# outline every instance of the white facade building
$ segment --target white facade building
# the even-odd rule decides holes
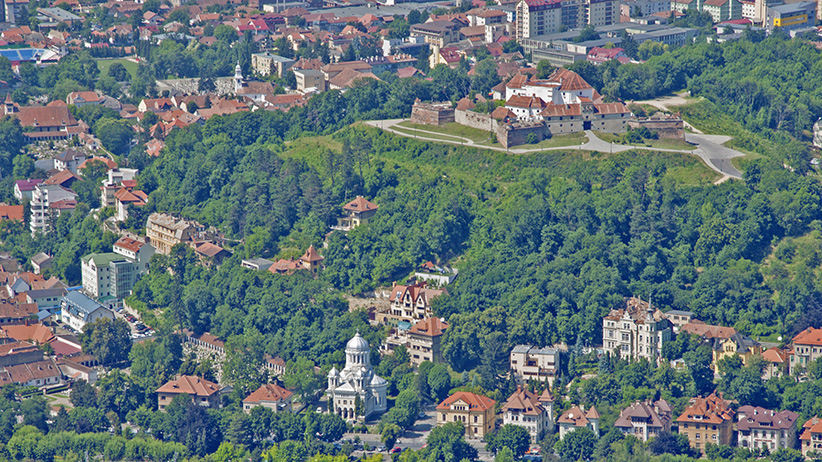
[[[371,415],[384,412],[387,408],[387,381],[375,374],[370,362],[370,345],[358,332],[347,344],[345,349],[346,359],[346,364],[343,370],[338,372],[336,368],[332,368],[328,375],[328,387],[327,392],[330,412],[335,413],[348,420],[354,420],[360,418],[367,418]],[[358,413],[356,409],[358,400],[361,404],[362,413]]]
[[[673,330],[670,322],[659,313],[655,314],[649,303],[636,298],[626,298],[626,307],[618,310],[613,310],[603,320],[603,348],[607,352],[622,359],[637,360],[645,358],[652,362],[656,362],[660,357],[663,344],[672,340]]]

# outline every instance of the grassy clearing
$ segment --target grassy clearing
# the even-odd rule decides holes
[[[513,149],[524,149],[528,150],[535,149],[541,149],[561,147],[577,147],[582,144],[586,143],[588,139],[584,132],[579,132],[570,134],[553,136],[553,137],[535,144],[527,144],[515,146]]]
[[[121,63],[129,73],[133,79],[136,75],[138,64],[128,59],[121,58],[119,59],[100,59],[96,60],[97,65],[100,72],[102,76],[107,75],[109,68],[115,63]]]
[[[655,140],[647,140],[642,144],[638,144],[637,147],[647,147],[659,149],[693,150],[696,149],[696,146],[681,140],[665,139],[659,139]],[[620,135],[602,132],[595,132],[597,137],[606,142],[618,144],[624,144]]]
[[[427,131],[423,132],[403,127],[396,126],[391,128],[400,133],[407,135],[411,137],[419,137],[443,141],[454,143],[465,143],[464,139],[454,136],[438,133]]]
[[[455,123],[451,123],[440,126],[413,124],[409,121],[405,121],[398,124],[398,126],[442,134],[445,135],[460,137],[469,139],[475,142],[482,142],[490,139],[492,133]]]

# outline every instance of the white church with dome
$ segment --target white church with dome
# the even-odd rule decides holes
[[[328,374],[328,401],[330,410],[347,420],[366,419],[372,415],[385,412],[387,407],[387,381],[374,373],[370,360],[370,347],[368,342],[358,333],[347,343],[345,351],[346,357],[346,363],[342,372],[333,367]],[[358,397],[363,402],[364,415],[357,415],[355,410],[356,402]]]

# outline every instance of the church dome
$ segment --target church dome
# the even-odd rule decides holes
[[[328,374],[328,377],[339,377],[339,373],[336,368],[337,367],[332,367]]]
[[[364,338],[360,336],[358,331],[355,336],[350,340],[348,342],[346,346],[346,350],[353,351],[357,351],[366,352],[370,351],[370,347],[368,342]]]
[[[379,376],[375,374],[374,374],[370,382],[370,386],[373,387],[378,387],[383,386],[389,384],[386,380]]]

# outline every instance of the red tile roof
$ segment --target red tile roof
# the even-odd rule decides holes
[[[287,399],[292,396],[292,392],[276,384],[264,384],[259,388],[243,400],[244,403],[256,403],[277,401]]]
[[[523,388],[519,385],[517,389],[510,397],[502,408],[503,413],[511,410],[516,410],[526,415],[537,416],[546,411],[536,394]]]
[[[727,327],[710,325],[698,320],[691,320],[690,322],[682,326],[681,331],[694,335],[696,335],[710,339],[713,338],[720,338],[724,339],[729,338],[735,334],[736,334],[736,330],[731,327]]]
[[[355,212],[363,212],[371,210],[375,210],[379,208],[377,205],[363,198],[363,196],[357,196],[357,198],[343,206],[344,210]]]
[[[168,382],[156,390],[157,393],[179,394],[183,393],[196,396],[207,397],[211,396],[219,392],[219,385],[196,376],[181,376],[180,378]]]
[[[714,393],[705,398],[699,397],[695,398],[690,406],[683,411],[681,415],[677,418],[676,422],[689,422],[719,424],[732,419],[734,412],[730,407],[730,402]]]
[[[0,206],[0,220],[11,220],[22,221],[24,218],[24,205],[6,205],[4,206]]]
[[[322,261],[325,257],[320,256],[314,246],[310,245],[306,252],[300,259],[302,261],[312,263]]]
[[[507,107],[525,108],[534,109],[538,109],[545,108],[546,104],[541,98],[534,96],[526,96],[512,95],[508,100],[505,105]]]
[[[139,252],[142,247],[147,243],[127,237],[122,237],[115,242],[114,247],[119,247],[135,253]]]
[[[496,403],[496,401],[484,396],[468,392],[464,392],[460,391],[453,394],[440,403],[436,408],[438,410],[450,410],[450,406],[454,403],[460,401],[467,403],[469,407],[469,411],[485,411],[494,407]]]
[[[409,333],[430,337],[438,336],[444,334],[445,330],[449,327],[448,323],[443,322],[440,318],[434,317],[430,317],[416,323],[416,324],[409,329]]]
[[[810,327],[796,335],[793,339],[793,344],[806,345],[822,345],[822,329],[817,329]]]

